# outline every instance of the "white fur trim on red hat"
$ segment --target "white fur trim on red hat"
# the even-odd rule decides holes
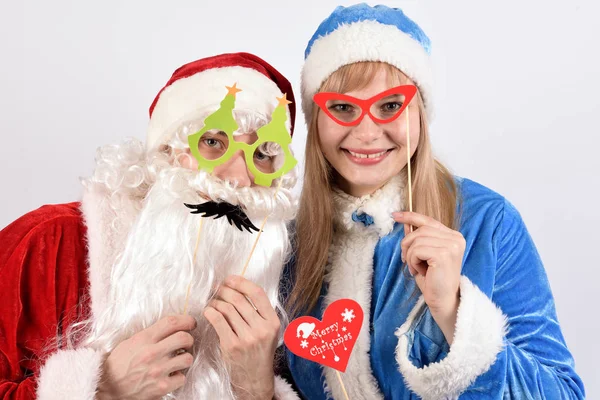
[[[206,70],[176,81],[166,88],[161,94],[152,113],[148,128],[147,139],[147,149],[155,148],[172,134],[182,122],[189,120],[198,110],[214,108],[215,111],[227,93],[226,87],[235,84],[243,91],[236,94],[236,100],[235,109],[252,111],[261,114],[269,120],[273,111],[278,104],[277,98],[283,95],[276,83],[261,73],[253,69],[239,66],[231,66]],[[288,106],[286,126],[290,130],[290,115]]]
[[[305,61],[301,76],[302,105],[307,123],[310,122],[313,104],[312,98],[327,78],[334,72],[342,66],[363,61],[385,62],[398,68],[417,85],[422,95],[429,119],[432,115],[433,107],[432,89],[433,81],[430,59],[426,51],[421,44],[395,26],[383,24],[376,21],[368,20],[339,26],[335,31],[315,41]]]

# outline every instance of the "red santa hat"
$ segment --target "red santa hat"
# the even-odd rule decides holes
[[[287,126],[291,135],[293,132],[295,113],[295,103],[291,84],[281,73],[261,58],[249,53],[230,53],[205,58],[183,65],[174,72],[171,78],[159,92],[150,107],[150,119],[147,136],[147,149],[155,148],[182,123],[191,119],[198,111],[212,108],[217,109],[227,92],[225,87],[235,84],[243,91],[236,98],[236,109],[253,111],[270,119],[271,114],[277,105],[277,98],[285,94],[292,103],[287,106],[288,116]]]

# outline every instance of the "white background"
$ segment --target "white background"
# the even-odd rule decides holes
[[[455,174],[469,177],[505,195],[520,210],[544,260],[557,303],[559,320],[590,399],[600,398],[598,334],[600,326],[597,296],[599,283],[600,215],[598,209],[600,160],[597,116],[600,111],[599,4],[592,0],[550,1],[404,0],[383,3],[401,7],[422,26],[432,39],[436,86],[436,118],[432,125],[434,149]],[[144,139],[151,100],[177,67],[195,59],[223,52],[250,51],[267,60],[292,80],[299,101],[299,77],[305,45],[320,22],[339,4],[352,4],[346,1],[315,0],[293,1],[93,1],[2,1],[0,7],[0,125],[2,152],[0,159],[1,196],[0,227],[42,204],[78,201],[81,192],[78,177],[91,174],[96,148],[132,136]],[[303,118],[299,113],[293,148],[301,160],[306,134]]]

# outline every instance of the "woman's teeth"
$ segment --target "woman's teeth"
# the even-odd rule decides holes
[[[381,156],[385,154],[388,151],[383,151],[378,153],[370,154],[366,154],[356,153],[349,150],[347,151],[353,156],[357,158],[376,158]]]

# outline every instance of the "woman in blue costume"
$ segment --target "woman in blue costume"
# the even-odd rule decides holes
[[[583,399],[584,389],[561,331],[546,273],[534,244],[517,210],[504,197],[473,181],[451,175],[432,155],[427,120],[432,113],[430,42],[425,33],[399,9],[361,4],[349,7],[338,7],[318,28],[307,47],[302,75],[302,101],[308,128],[304,185],[296,227],[296,253],[287,270],[286,294],[291,316],[310,315],[320,319],[326,306],[339,298],[352,298],[364,309],[364,321],[343,379],[350,399],[520,399]],[[334,370],[296,356],[288,351],[286,361],[296,386],[305,399],[346,399]],[[410,204],[407,175],[409,157],[411,166],[412,212],[408,212]]]

